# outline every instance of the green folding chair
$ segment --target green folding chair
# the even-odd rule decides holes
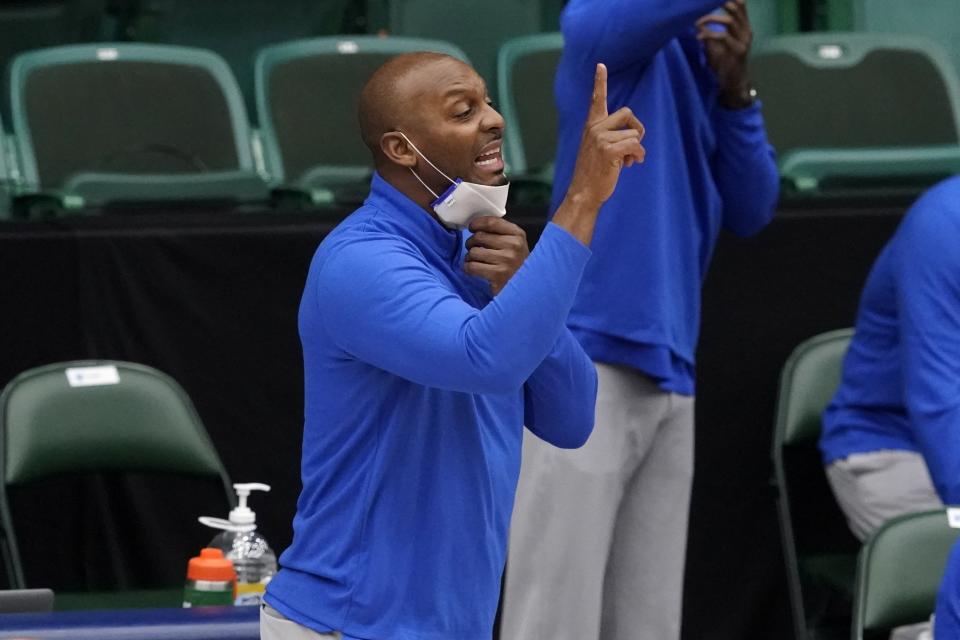
[[[113,43],[67,46],[30,52],[17,57],[10,68],[10,98],[14,132],[25,189],[31,194],[49,193],[61,198],[65,207],[96,207],[123,201],[172,202],[222,200],[231,202],[267,199],[269,191],[254,162],[249,123],[240,93],[225,61],[210,51],[169,46]]]
[[[109,472],[146,472],[206,478],[222,488],[225,508],[235,506],[234,492],[225,469],[197,413],[184,390],[171,377],[144,365],[115,361],[85,361],[53,364],[29,370],[12,379],[0,396],[0,441],[4,454],[0,460],[0,551],[5,564],[7,582],[13,588],[54,585],[27,585],[15,517],[11,512],[9,490],[32,485],[57,476]],[[168,590],[103,593],[57,593],[58,608],[114,608],[163,604],[177,606],[182,584]]]
[[[867,540],[858,558],[853,631],[853,640],[889,637],[890,630],[899,626],[919,623],[928,620],[935,608],[937,595],[951,550],[960,532],[950,526],[944,509],[899,517],[886,523]]]
[[[780,170],[789,192],[802,195],[832,195],[903,192],[914,193],[960,171],[960,83],[945,53],[936,43],[920,38],[871,34],[833,33],[793,35],[770,39],[760,45],[751,60],[751,72],[763,100],[768,136],[780,155]]]
[[[849,606],[852,595],[854,571],[859,543],[852,535],[829,487],[817,443],[821,432],[821,416],[839,386],[843,361],[853,330],[844,329],[818,335],[800,344],[785,363],[780,379],[772,453],[779,520],[796,638],[806,640],[847,637],[849,633]]]
[[[468,62],[463,50],[443,41],[393,37],[358,36],[321,38],[294,41],[266,48],[258,54],[255,69],[256,98],[265,162],[272,183],[280,192],[303,194],[316,204],[337,200],[352,201],[364,198],[373,169],[371,154],[362,141],[357,120],[357,107],[360,92],[372,73],[387,60],[401,53],[423,51],[444,53]]]
[[[852,21],[854,30],[876,33],[922,36],[937,41],[949,55],[954,65],[954,73],[960,73],[960,3],[953,0],[911,0],[907,2],[900,0],[852,0]]]

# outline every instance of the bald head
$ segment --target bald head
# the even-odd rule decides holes
[[[466,64],[449,55],[432,52],[416,52],[399,55],[390,59],[375,71],[362,90],[359,100],[359,121],[362,139],[373,155],[377,165],[384,159],[380,141],[384,133],[417,126],[418,120],[417,98],[424,88],[423,83],[417,80],[430,77],[431,69],[434,65],[455,63],[466,67]]]
[[[448,187],[454,176],[468,182],[496,185],[505,182],[500,146],[505,124],[502,117],[491,104],[484,81],[471,66],[452,56],[427,52],[418,52],[398,56],[389,60],[373,73],[360,94],[358,109],[362,137],[373,156],[375,167],[380,177],[429,211],[429,204]]]

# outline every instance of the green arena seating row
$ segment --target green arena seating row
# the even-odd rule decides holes
[[[0,67],[24,50],[83,42],[125,41],[186,46],[213,50],[225,58],[237,79],[250,111],[254,112],[253,63],[258,50],[278,42],[328,35],[386,34],[451,41],[464,50],[493,89],[496,59],[500,46],[509,39],[525,35],[559,30],[559,17],[566,0],[490,0],[481,4],[470,0],[447,0],[440,11],[435,0],[280,0],[233,0],[229,3],[188,0],[10,0],[0,4]],[[757,33],[784,33],[798,30],[798,0],[749,0]]]
[[[798,193],[837,193],[868,189],[886,192],[900,188],[913,192],[960,171],[960,75],[943,49],[934,41],[912,36],[844,32],[785,36],[765,41],[752,56],[751,73],[763,101],[768,134],[779,154],[779,165],[788,189]]]
[[[20,54],[10,66],[6,148],[0,156],[0,203],[13,202],[16,215],[39,215],[132,202],[261,202],[281,199],[311,204],[357,200],[364,192],[372,168],[356,127],[356,99],[366,76],[388,57],[405,50],[430,49],[469,59],[461,49],[444,41],[397,37],[356,36],[303,39],[262,48],[251,71],[256,98],[252,113],[246,106],[234,72],[221,56],[206,50],[168,45],[126,43],[80,44]],[[841,33],[779,35],[766,29],[788,29],[797,16],[788,10],[762,12],[776,5],[753,0],[758,33],[752,71],[761,92],[771,140],[780,153],[781,170],[789,191],[806,195],[898,189],[916,190],[960,169],[960,86],[951,60],[935,42],[902,36]],[[512,180],[542,202],[550,191],[556,131],[552,84],[563,41],[557,32],[509,39],[498,48],[496,94],[509,125],[504,150]]]
[[[183,47],[129,43],[76,44],[20,54],[10,66],[11,135],[6,141],[0,183],[13,197],[13,214],[20,216],[54,214],[134,202],[193,202],[263,203],[281,194],[307,200],[330,200],[341,186],[365,188],[372,170],[356,124],[356,99],[367,76],[386,59],[402,51],[435,50],[466,60],[464,52],[445,42],[405,38],[362,36],[355,38],[320,38],[290,42],[262,49],[255,67],[258,103],[263,125],[259,132],[252,128],[237,83],[226,62],[212,51]]]
[[[777,150],[786,193],[799,195],[832,195],[916,192],[960,170],[960,75],[939,44],[919,37],[856,33],[808,33],[761,38],[752,57],[751,74],[759,89],[770,139]],[[559,34],[543,34],[511,40],[500,49],[499,104],[509,124],[504,151],[513,179],[549,185],[552,174],[557,114],[552,107],[552,79],[563,43]]]

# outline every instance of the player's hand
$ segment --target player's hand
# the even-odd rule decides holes
[[[624,107],[612,114],[608,114],[607,101],[607,70],[604,64],[597,64],[594,89],[572,180],[567,195],[582,203],[599,208],[612,194],[616,185],[622,168],[643,162],[645,158],[645,150],[641,144],[645,131],[642,124],[628,107]]]
[[[717,75],[720,91],[721,104],[729,108],[742,108],[751,102],[747,72],[747,61],[753,39],[753,35],[745,0],[728,0],[723,7],[724,13],[715,13],[702,17],[697,23],[698,32],[697,38],[703,42],[706,50],[708,62]]]
[[[529,248],[524,230],[515,224],[504,219],[493,216],[484,216],[470,221],[469,228],[473,235],[465,242],[468,250],[464,265],[464,271],[470,275],[482,278],[489,282],[494,296],[498,294],[521,266],[529,254]]]

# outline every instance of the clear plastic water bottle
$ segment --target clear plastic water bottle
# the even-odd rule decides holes
[[[234,605],[259,605],[267,585],[277,570],[276,556],[264,537],[256,529],[256,514],[247,507],[247,500],[252,490],[269,491],[269,485],[257,483],[239,483],[233,485],[238,497],[238,506],[230,512],[228,520],[201,516],[200,522],[213,528],[222,529],[222,532],[214,537],[209,546],[223,551],[225,557],[232,561],[237,577],[236,595]]]

